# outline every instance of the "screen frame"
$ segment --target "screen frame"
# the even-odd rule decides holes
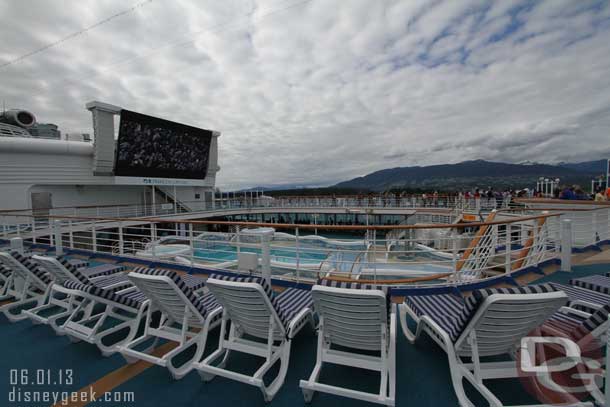
[[[114,158],[113,175],[117,178],[136,178],[202,181],[207,179],[209,174],[212,158],[212,145],[215,135],[214,131],[200,128],[132,111],[126,109],[122,109],[119,113],[120,118],[118,136],[116,142]],[[208,150],[207,161],[205,171],[201,174],[196,174],[190,171],[174,170],[159,170],[143,168],[130,168],[119,165],[120,144],[122,139],[121,128],[124,118],[127,120],[177,131],[189,132],[194,137],[201,137],[202,141],[208,144]]]

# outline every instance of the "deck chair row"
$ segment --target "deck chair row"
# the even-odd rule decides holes
[[[126,275],[116,272],[84,280],[66,261],[37,255],[33,259],[55,277],[70,274],[61,284],[51,284],[46,302],[23,312],[34,321],[48,323],[61,334],[96,344],[106,356],[118,351],[130,362],[144,360],[167,368],[174,378],[178,379],[195,369],[205,381],[221,376],[259,387],[266,401],[271,401],[284,382],[288,367],[292,339],[305,326],[314,324],[314,310],[318,319],[318,349],[314,368],[309,378],[299,384],[308,403],[317,391],[388,405],[395,404],[396,305],[391,304],[388,292],[361,285],[322,280],[310,291],[289,289],[278,295],[261,279],[254,277],[233,277],[213,274],[207,281],[191,276],[181,276],[172,271],[138,268]],[[453,386],[460,405],[473,406],[464,389],[463,380],[469,381],[491,406],[502,406],[501,401],[482,383],[491,378],[516,377],[515,362],[487,364],[480,361],[483,357],[513,353],[522,338],[540,327],[553,335],[580,330],[583,342],[606,331],[610,299],[607,295],[574,285],[549,284],[521,288],[476,290],[467,300],[452,294],[408,297],[400,307],[400,319],[403,333],[413,343],[425,332],[447,352]],[[320,383],[320,373],[325,362],[377,371],[380,375],[379,393],[367,393]],[[225,363],[233,351],[261,356],[265,361],[252,376],[228,370]],[[208,332],[220,325],[220,337],[217,349],[202,361]],[[178,343],[176,347],[161,357],[151,354],[161,340]],[[263,376],[279,361],[281,368],[269,384],[264,383]],[[179,365],[175,361],[181,353],[193,346],[195,351],[189,360]],[[105,343],[105,339],[121,331],[126,331],[119,342]],[[59,310],[50,317],[41,317],[41,311],[52,305]],[[409,328],[408,317],[417,325],[415,333]],[[105,326],[109,319],[119,319],[118,325]],[[371,356],[369,351],[377,351],[380,356]],[[462,358],[472,359],[468,364]]]

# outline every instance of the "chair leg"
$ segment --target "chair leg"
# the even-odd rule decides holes
[[[288,369],[290,356],[291,340],[287,340],[282,344],[280,346],[279,352],[281,352],[279,360],[280,364],[280,368],[278,373],[275,379],[267,387],[262,383],[261,388],[265,402],[271,402],[272,400],[284,383]],[[262,382],[262,374],[261,376],[261,384]],[[269,367],[273,366],[272,363]]]
[[[193,369],[195,363],[200,361],[204,351],[207,339],[207,330],[202,330],[198,335],[192,338],[183,345],[181,350],[172,355],[168,355],[167,366],[170,373],[175,380],[181,379]],[[193,345],[194,343],[196,347],[194,356],[179,367],[174,366],[174,358]]]

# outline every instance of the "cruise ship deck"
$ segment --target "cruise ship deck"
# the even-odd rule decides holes
[[[104,358],[95,346],[83,342],[73,343],[65,336],[58,336],[46,326],[33,324],[28,321],[12,324],[1,316],[0,328],[3,352],[0,369],[3,373],[0,392],[9,397],[26,397],[31,392],[41,394],[48,391],[52,400],[53,394],[59,394],[59,403],[45,402],[15,401],[14,405],[32,406],[61,405],[75,406],[94,405],[190,406],[195,405],[266,405],[257,388],[218,377],[209,383],[204,383],[196,372],[192,372],[180,380],[173,380],[165,369],[143,361],[130,365],[118,354]],[[458,402],[453,392],[445,354],[428,337],[413,346],[399,333],[397,337],[396,368],[396,406],[457,406]],[[292,406],[304,404],[298,382],[309,375],[314,363],[316,351],[316,339],[314,330],[306,329],[294,340],[286,382],[271,404],[275,406]],[[610,272],[610,248],[606,244],[601,251],[588,251],[573,255],[574,265],[572,272],[558,272],[555,265],[544,269],[545,275],[530,275],[520,278],[522,283],[560,282],[565,284],[569,279]],[[329,365],[322,378],[332,384],[365,391],[375,391],[379,379],[375,374],[344,367]],[[538,402],[521,389],[521,385],[516,378],[491,384],[490,388],[506,403],[518,405]],[[73,402],[61,399],[63,392],[72,392],[77,390],[102,396],[107,391],[117,402]],[[329,406],[346,401],[351,406],[370,405],[364,401],[346,400],[321,393],[316,395],[312,405]],[[228,362],[230,366],[246,373],[256,367],[256,360],[240,356]],[[60,378],[61,372],[72,371],[73,384],[67,385],[67,376]],[[20,380],[23,374],[27,375],[26,384],[12,384],[12,380]],[[214,344],[218,339],[218,330],[214,330],[209,339]],[[484,405],[484,400],[473,393],[473,399]],[[18,377],[9,377],[8,372],[18,371]],[[93,255],[89,264],[94,265],[99,263]],[[166,350],[169,345],[160,343],[159,350]],[[48,382],[46,375],[50,376],[56,384]],[[400,301],[401,297],[394,297],[393,301]],[[214,346],[208,346],[207,355]],[[84,256],[72,256],[80,260]]]

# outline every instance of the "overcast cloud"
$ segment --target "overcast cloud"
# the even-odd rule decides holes
[[[0,96],[8,106],[30,109],[40,121],[57,123],[64,132],[92,132],[90,115],[83,107],[88,100],[100,100],[137,111],[221,132],[219,186],[228,188],[268,184],[299,183],[323,184],[344,180],[389,167],[459,162],[468,159],[553,162],[562,160],[581,161],[601,158],[610,153],[610,9],[608,1],[565,0],[531,1],[489,1],[252,0],[154,0],[80,36],[0,70]],[[139,3],[121,0],[55,1],[0,1],[0,64],[52,42]]]

